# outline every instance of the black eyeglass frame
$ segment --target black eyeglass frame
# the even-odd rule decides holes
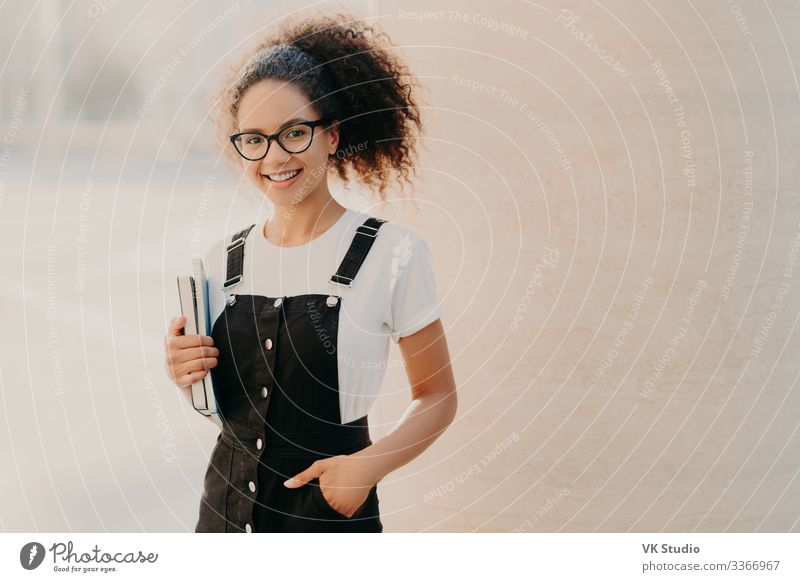
[[[241,157],[250,161],[258,161],[263,159],[268,154],[273,138],[285,152],[292,154],[297,154],[306,151],[311,145],[315,136],[315,127],[327,124],[336,119],[336,117],[326,117],[313,121],[303,121],[290,124],[283,128],[277,133],[270,135],[252,131],[238,133],[228,136],[234,148]],[[285,130],[300,125],[304,125],[310,127],[312,132],[307,146],[301,150],[297,151],[290,151],[284,146],[279,137]],[[243,154],[236,145],[236,139],[245,135],[257,135],[267,139],[267,148],[263,156],[256,158],[249,158]]]

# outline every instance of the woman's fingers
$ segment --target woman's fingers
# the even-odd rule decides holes
[[[182,346],[168,341],[166,347],[167,355],[167,359],[174,367],[190,360],[212,357],[219,357],[219,350],[213,346],[203,345],[202,347],[196,346]],[[187,336],[190,337],[202,337],[200,336]],[[175,340],[184,338],[172,338]]]
[[[192,335],[177,335],[179,336],[168,335],[166,339],[166,344],[172,349],[181,349],[205,346],[214,346],[214,340],[210,336],[198,335],[194,334]]]
[[[181,372],[186,373],[200,371],[210,369],[216,367],[217,363],[217,358],[200,358],[198,359],[194,359],[187,361],[182,364]]]
[[[172,377],[177,382],[181,384],[186,383],[179,380],[187,374],[203,372],[211,369],[217,366],[218,362],[216,357],[205,357],[181,361],[180,363],[174,363],[170,366],[172,370]]]
[[[183,348],[201,346],[213,346],[214,342],[213,338],[209,336],[196,334],[186,335],[184,329],[186,320],[185,316],[181,315],[172,318],[168,327],[168,333],[165,339],[165,343],[172,348]]]
[[[184,334],[183,329],[185,325],[186,317],[182,315],[172,318],[168,328],[168,336],[180,336]]]
[[[172,318],[168,328],[168,333],[165,339],[165,356],[167,373],[172,380],[181,387],[195,382],[206,374],[208,369],[216,367],[219,351],[214,345],[213,337],[195,334],[189,335],[183,335],[186,317],[182,315]]]
[[[187,374],[185,374],[177,379],[176,383],[182,387],[186,387],[201,379],[209,373],[204,370],[202,371],[194,372]]]
[[[181,363],[199,359],[215,358],[219,356],[219,350],[212,346],[205,346],[201,347],[193,347],[176,350],[176,355],[179,360],[177,363]]]

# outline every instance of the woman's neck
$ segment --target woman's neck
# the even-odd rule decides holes
[[[264,235],[269,242],[277,246],[297,246],[305,244],[319,236],[334,224],[347,209],[334,200],[330,195],[318,201],[307,198],[301,203],[293,206],[285,207],[275,207],[275,211],[270,219],[266,222]]]

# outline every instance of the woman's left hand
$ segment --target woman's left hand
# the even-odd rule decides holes
[[[284,485],[290,488],[296,488],[304,485],[315,478],[319,478],[320,492],[331,507],[348,518],[352,516],[366,500],[371,488],[376,482],[372,476],[369,466],[365,459],[352,455],[340,455],[314,461],[307,469],[287,480]]]

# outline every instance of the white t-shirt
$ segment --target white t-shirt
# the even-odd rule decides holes
[[[293,247],[278,247],[263,236],[265,221],[255,225],[247,237],[244,252],[243,280],[231,293],[281,297],[309,294],[335,294],[341,296],[337,344],[340,416],[343,423],[348,423],[367,414],[380,390],[385,373],[390,337],[395,343],[402,337],[413,334],[442,316],[444,311],[437,294],[432,256],[428,244],[411,228],[391,222],[382,223],[375,240],[351,287],[331,283],[330,278],[337,270],[358,228],[370,215],[348,208],[334,225],[307,244]],[[243,225],[217,242],[207,251],[204,262],[208,284],[210,318],[213,324],[224,310],[225,300],[222,287],[226,273],[226,248],[233,233],[248,225]]]

